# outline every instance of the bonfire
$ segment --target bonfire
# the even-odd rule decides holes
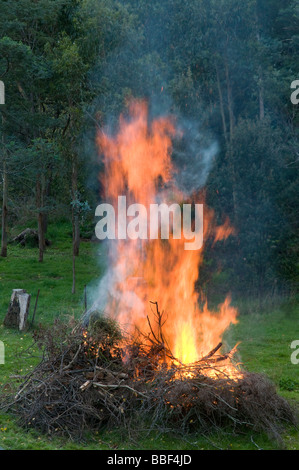
[[[15,411],[24,426],[33,426],[44,432],[66,434],[73,438],[82,436],[85,431],[115,426],[128,432],[157,429],[165,431],[206,433],[216,429],[241,430],[245,427],[266,432],[279,439],[283,423],[295,423],[295,415],[288,402],[278,395],[272,383],[261,375],[246,372],[236,359],[239,345],[223,345],[223,337],[229,326],[238,322],[238,310],[231,305],[229,294],[216,311],[211,311],[202,293],[194,288],[198,282],[204,249],[186,250],[186,243],[190,242],[190,234],[165,238],[141,236],[136,225],[135,237],[127,238],[125,228],[117,217],[117,240],[108,240],[108,271],[101,281],[94,305],[75,326],[56,322],[51,330],[36,332],[35,339],[44,351],[44,359],[30,375],[23,380],[14,396],[9,395],[5,403],[6,408]],[[121,117],[116,137],[100,131],[97,140],[105,169],[101,179],[104,199],[117,210],[119,196],[125,196],[129,204],[138,204],[146,208],[155,203],[184,204],[202,196],[201,188],[187,188],[178,177],[181,173],[172,160],[172,139],[184,138],[172,119],[163,117],[150,122],[145,102],[135,102],[131,105],[129,117]],[[214,213],[205,204],[202,232],[204,241],[211,237],[215,243],[233,235],[234,231],[227,219],[223,225],[216,226]],[[208,149],[192,157],[206,160]]]
[[[152,431],[173,432],[184,437],[200,432],[203,436],[215,431],[243,432],[248,429],[252,432],[267,432],[271,437],[281,441],[281,434],[286,424],[296,424],[296,417],[294,411],[287,401],[278,395],[273,384],[261,375],[247,372],[227,373],[227,365],[232,353],[218,354],[220,345],[195,363],[183,364],[173,356],[164,341],[163,330],[159,322],[158,332],[145,337],[136,331],[135,338],[124,336],[116,322],[95,312],[91,317],[88,328],[82,326],[82,322],[69,323],[57,320],[52,327],[35,333],[35,342],[43,349],[44,357],[40,364],[27,376],[21,380],[17,379],[18,388],[15,393],[8,389],[2,407],[18,416],[20,425],[34,428],[49,435],[64,435],[74,439],[81,439],[88,432],[117,428],[119,432],[125,431],[126,435],[136,439],[143,433]],[[155,321],[163,320],[156,305]]]

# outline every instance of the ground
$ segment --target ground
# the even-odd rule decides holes
[[[55,317],[72,315],[79,319],[84,309],[84,285],[90,286],[87,290],[87,301],[90,305],[92,287],[103,271],[105,256],[104,246],[86,241],[81,244],[80,255],[76,261],[76,294],[71,294],[72,286],[71,230],[67,223],[49,226],[48,238],[53,240],[45,255],[44,263],[39,263],[36,248],[23,248],[10,245],[7,259],[0,258],[0,339],[5,345],[5,364],[0,366],[0,385],[6,383],[12,375],[25,375],[40,361],[40,351],[31,347],[33,329],[22,333],[4,328],[3,323],[10,297],[13,288],[24,288],[32,295],[29,321],[31,320],[38,288],[40,292],[35,321],[35,328],[40,324],[50,324]],[[295,299],[270,299],[261,306],[252,302],[239,302],[239,322],[231,328],[226,337],[230,344],[239,342],[239,358],[246,370],[266,374],[277,386],[278,393],[299,406],[299,365],[292,364],[291,358],[292,350],[289,345],[295,340],[299,340],[299,302]],[[84,442],[77,443],[53,436],[40,435],[34,430],[24,431],[10,414],[0,413],[0,447],[11,450],[18,449],[161,449],[181,450],[200,449],[277,449],[277,444],[264,435],[246,433],[241,436],[231,435],[212,435],[207,438],[200,435],[195,435],[186,440],[169,435],[152,435],[138,442],[133,442],[122,436],[118,430],[87,436]],[[292,450],[299,450],[299,432],[294,429],[287,429],[283,437],[285,448]]]

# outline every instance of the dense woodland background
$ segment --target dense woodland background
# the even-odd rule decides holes
[[[94,210],[99,201],[100,193],[98,174],[101,168],[95,145],[95,134],[98,128],[107,124],[113,125],[131,96],[149,99],[152,113],[175,113],[186,125],[218,143],[219,151],[211,167],[204,189],[206,203],[215,210],[219,223],[228,217],[236,230],[236,235],[216,245],[208,242],[199,286],[211,297],[229,290],[236,296],[259,296],[297,293],[299,277],[299,173],[299,107],[291,103],[291,83],[299,77],[299,0],[152,0],[148,2],[144,0],[0,0],[0,78],[6,85],[6,105],[0,107],[1,119],[0,183],[2,224],[1,256],[9,256],[9,241],[19,227],[37,226],[39,234],[39,259],[46,263],[45,241],[48,221],[70,220],[73,228],[73,248],[75,256],[79,253],[80,237],[92,237],[94,229]]]

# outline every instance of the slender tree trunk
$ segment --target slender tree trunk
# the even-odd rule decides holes
[[[219,95],[220,111],[222,120],[223,130],[224,135],[226,144],[228,143],[227,138],[227,126],[226,122],[225,113],[224,103],[222,90],[221,85],[219,70],[218,65],[216,65],[216,66],[217,86]]]
[[[39,253],[39,262],[43,262],[43,259],[45,247],[44,223],[43,213],[42,211],[43,203],[42,198],[43,200],[42,193],[42,184],[41,180],[40,175],[37,176],[36,187],[36,204],[38,211],[37,220],[38,218],[38,231]]]
[[[75,263],[76,257],[74,249],[74,243],[73,245],[73,249],[72,266],[73,279],[72,288],[72,294],[75,294],[76,290],[76,274]]]
[[[234,132],[235,124],[234,105],[233,100],[232,89],[229,70],[228,63],[227,59],[225,62],[226,84],[227,82],[227,97],[230,126],[230,142],[232,142]]]
[[[258,83],[259,103],[259,120],[263,120],[265,116],[265,112],[264,93],[264,83],[263,70],[261,65],[259,65],[257,70],[258,76]],[[261,38],[259,28],[260,30],[259,23],[259,19],[258,14],[256,9],[255,15],[256,29],[256,34],[257,42],[261,44]]]
[[[6,166],[6,158],[4,155],[3,166],[3,192],[2,213],[2,225],[1,246],[1,257],[7,257],[7,221],[8,211],[7,207],[8,189],[7,167]]]
[[[226,58],[225,63],[225,69],[227,92],[227,99],[229,118],[230,129],[229,130],[229,141],[227,154],[228,154],[229,163],[232,179],[232,193],[234,212],[234,217],[235,223],[237,223],[238,215],[238,205],[237,186],[238,182],[237,181],[235,167],[235,163],[233,160],[233,143],[234,131],[236,123],[236,120],[234,112],[234,105],[232,89],[229,68],[228,64],[228,60]]]
[[[265,118],[265,114],[264,95],[264,88],[262,74],[261,68],[259,66],[259,116],[260,120],[263,120]]]
[[[76,284],[76,280],[75,263],[76,258],[79,254],[80,235],[79,230],[79,218],[77,214],[74,214],[74,207],[73,210],[73,251],[72,255],[73,259],[73,268],[72,266],[73,274],[73,280],[72,293],[75,294],[76,288],[75,289]]]
[[[79,256],[80,238],[80,231],[79,222],[79,218],[78,214],[75,214],[74,217],[74,252],[75,256]]]
[[[76,155],[73,155],[72,166],[72,197],[74,203],[72,209],[72,222],[73,242],[72,265],[73,280],[72,289],[72,294],[75,294],[76,290],[76,258],[79,254],[80,240],[80,233],[79,220],[78,209],[75,202],[78,196],[78,176],[77,159]]]
[[[79,218],[78,211],[74,203],[72,210],[72,220],[73,242],[73,250],[74,256],[79,256],[80,240],[80,231]],[[72,193],[73,201],[77,200],[78,182],[78,178],[77,159],[74,155],[72,165]]]
[[[44,213],[43,216],[43,232],[46,238],[46,235],[48,227],[48,213]]]
[[[7,257],[7,222],[8,210],[7,206],[8,194],[8,181],[7,168],[6,153],[4,143],[5,145],[4,138],[4,118],[2,114],[2,127],[3,135],[2,133],[3,155],[3,190],[2,213],[2,222],[1,245],[1,257]]]
[[[53,176],[53,170],[52,165],[51,163],[47,165],[47,176],[46,180],[44,184],[44,194],[43,198],[44,202],[51,196],[51,188]],[[46,213],[44,210],[43,214],[44,234],[46,235],[48,227],[49,216],[48,211]]]

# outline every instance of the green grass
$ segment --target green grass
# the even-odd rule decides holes
[[[281,305],[270,313],[254,314],[247,316],[240,316],[238,325],[234,326],[234,338],[241,338],[241,343],[238,349],[242,362],[247,370],[265,374],[279,386],[282,394],[291,399],[293,395],[299,399],[299,365],[292,364],[291,359],[291,355],[293,351],[290,346],[293,341],[299,338],[299,323],[298,318],[299,310],[298,306],[290,303]]]
[[[21,287],[31,294],[31,312],[33,310],[38,290],[40,290],[36,320],[37,322],[46,323],[52,322],[54,318],[64,313],[69,314],[77,314],[84,309],[84,286],[99,278],[103,264],[101,260],[102,252],[98,245],[87,242],[81,242],[80,255],[76,260],[76,293],[72,295],[72,244],[70,234],[70,228],[66,223],[61,226],[49,228],[50,239],[53,243],[46,251],[43,264],[38,262],[37,248],[22,248],[17,246],[9,245],[9,253],[7,258],[0,258],[0,316],[6,313],[12,289]]]
[[[80,254],[76,261],[77,281],[75,294],[71,294],[72,284],[72,257],[71,228],[67,223],[49,227],[48,237],[52,240],[52,245],[47,249],[43,263],[38,262],[37,248],[22,248],[10,245],[7,259],[0,258],[0,339],[5,345],[5,364],[0,366],[0,385],[9,383],[11,375],[26,375],[40,360],[40,352],[36,347],[32,347],[32,330],[24,332],[4,328],[3,322],[13,288],[24,288],[32,295],[29,321],[31,319],[37,292],[40,288],[40,295],[36,314],[35,327],[39,324],[51,324],[56,317],[72,315],[78,318],[84,311],[84,286],[89,285],[88,299],[91,303],[90,291],[103,272],[105,253],[102,245],[85,242],[81,243]],[[292,352],[290,345],[292,341],[299,340],[298,303],[289,301],[270,308],[254,309],[254,313],[248,313],[248,307],[240,303],[240,314],[238,324],[232,327],[226,337],[231,346],[240,341],[238,349],[239,358],[246,370],[265,374],[276,384],[278,392],[289,400],[299,405],[299,365],[292,365],[290,357]],[[248,432],[243,435],[226,434],[212,435],[207,438],[200,435],[194,435],[187,440],[168,434],[152,434],[135,441],[121,434],[120,430],[107,431],[87,436],[84,442],[74,442],[54,436],[46,436],[39,434],[34,430],[25,431],[11,415],[1,412],[0,417],[0,446],[6,449],[51,449],[132,449],[169,450],[210,449],[220,448],[225,449],[276,449],[278,445],[266,436]],[[284,436],[285,447],[289,449],[299,449],[299,433],[294,429],[288,429]]]

